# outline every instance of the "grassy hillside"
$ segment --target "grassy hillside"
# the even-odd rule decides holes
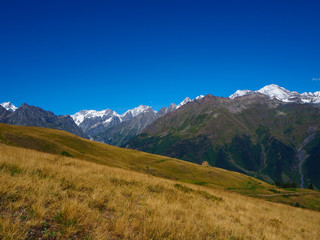
[[[0,239],[159,239],[295,239],[320,239],[320,212],[274,203],[229,192],[219,188],[211,189],[197,185],[184,183],[126,170],[106,166],[63,156],[44,153],[0,144]]]
[[[63,156],[71,157],[122,169],[138,171],[146,174],[198,185],[214,189],[219,188],[248,195],[259,198],[264,198],[271,201],[281,202],[295,206],[295,205],[316,210],[320,210],[320,192],[297,189],[284,190],[243,174],[214,167],[206,167],[180,160],[116,147],[87,140],[66,132],[52,129],[33,127],[25,127],[0,124],[0,142],[8,145],[27,148]]]
[[[44,128],[32,127],[25,127],[10,125],[0,124],[0,142],[13,146],[22,147],[44,152],[82,159],[97,163],[120,168],[139,171],[153,175],[182,181],[211,187],[236,188],[244,187],[248,181],[253,181],[263,189],[271,186],[258,180],[242,174],[218,168],[208,168],[188,162],[172,158],[131,150],[121,148],[91,141],[81,138],[67,132]]]

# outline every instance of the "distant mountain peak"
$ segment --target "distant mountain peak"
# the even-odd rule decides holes
[[[234,99],[234,98],[243,96],[252,94],[255,92],[250,90],[244,89],[246,90],[238,90],[233,94],[229,96],[229,98]]]
[[[0,104],[0,105],[6,109],[7,110],[11,112],[13,112],[18,108],[15,106],[9,101],[10,102],[4,102]]]
[[[312,92],[306,93],[301,94],[295,91],[290,91],[278,85],[274,84],[270,84],[256,91],[248,90],[238,90],[233,94],[228,97],[231,99],[235,99],[235,98],[253,94],[258,93],[265,95],[272,99],[276,99],[283,102],[287,102],[306,103],[320,103],[320,91],[313,93]]]
[[[88,138],[87,134],[84,133],[74,122],[72,118],[68,115],[55,115],[52,111],[47,111],[39,107],[34,106],[24,103],[18,108],[9,102],[2,104],[2,110],[6,107],[10,109],[5,112],[0,113],[0,122],[3,123],[16,125],[27,126],[33,126],[44,127],[62,130],[75,134],[81,137]]]
[[[192,101],[191,100],[189,97],[186,97],[181,103],[177,105],[176,109],[180,108],[181,107],[187,103]]]
[[[196,97],[195,100],[199,100],[205,97],[204,95],[200,95]]]
[[[271,98],[275,98],[282,101],[285,100],[289,99],[291,94],[293,93],[286,89],[275,84],[271,84],[264,87],[257,91],[258,92],[265,95],[269,96]],[[294,93],[296,93],[295,91]]]
[[[80,125],[85,119],[96,118],[94,117],[99,117],[103,119],[110,118],[114,116],[120,116],[116,112],[111,110],[108,108],[106,109],[101,111],[91,110],[82,110],[70,116],[74,119],[74,120],[77,125]]]
[[[123,114],[122,113],[121,117],[124,117],[129,114],[132,114],[132,118],[133,118],[139,115],[145,111],[150,110],[148,109],[153,109],[149,106],[145,105],[139,105],[139,106],[133,109],[131,109],[127,111]]]
[[[153,110],[152,107],[145,105],[139,105],[139,106],[129,110],[124,113],[120,115],[113,111],[109,109],[104,110],[100,111],[92,110],[83,110],[76,113],[71,116],[76,124],[93,139],[101,141],[103,135],[107,136],[109,140],[109,135],[112,132],[117,134],[117,137],[124,136],[123,128],[129,129],[128,136],[134,132],[137,134],[155,120],[160,117],[175,110],[192,101],[197,100],[201,100],[205,95],[199,95],[195,99],[191,100],[188,96],[178,105],[171,103],[170,106],[161,108],[158,112]],[[115,144],[115,141],[111,142]],[[122,140],[124,141],[126,137]]]

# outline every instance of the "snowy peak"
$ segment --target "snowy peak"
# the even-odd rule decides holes
[[[121,118],[127,118],[128,116],[132,116],[130,117],[133,118],[150,109],[153,109],[149,106],[143,105],[139,105],[139,106],[133,109],[131,109],[127,111],[123,114],[122,113]]]
[[[199,95],[201,96],[197,96],[195,99],[195,100],[199,100],[205,97],[204,95]]]
[[[295,91],[290,91],[286,89],[275,84],[271,84],[264,87],[256,91],[246,90],[238,90],[233,94],[229,96],[229,98],[234,99],[234,98],[252,94],[257,93],[259,93],[267,96],[272,99],[276,99],[285,102],[307,103],[320,103],[320,91],[313,93],[312,92],[306,93],[306,92],[301,94]]]
[[[162,116],[179,108],[189,102],[202,99],[205,96],[201,95],[192,100],[188,96],[178,105],[173,103],[168,107],[164,107],[159,110],[159,112],[154,111],[150,106],[143,105],[139,105],[137,108],[131,109],[120,115],[114,111],[108,109],[100,111],[92,110],[83,110],[76,113],[71,116],[76,124],[85,132],[90,136],[94,136],[100,133],[104,132],[108,129],[113,128],[122,123],[130,121],[135,121],[136,117],[139,123],[144,122],[151,123],[150,119],[154,120]],[[142,116],[138,118],[138,116]]]
[[[319,91],[312,93],[313,92],[306,93],[308,92],[303,93],[300,95],[301,97],[302,102],[307,103],[320,103],[320,91]]]
[[[104,125],[108,125],[110,123],[114,120],[119,119],[116,121],[120,122],[129,120],[133,118],[150,109],[153,111],[151,107],[143,105],[141,105],[133,109],[127,110],[124,114],[120,115],[114,111],[108,109],[100,111],[92,110],[83,110],[76,113],[72,115],[71,116],[75,122],[78,126],[86,121],[90,119],[96,119],[95,124],[96,122],[100,122],[102,121]]]
[[[187,97],[180,103],[174,108],[177,109],[188,103],[196,100],[200,100],[205,97],[204,95],[200,95],[198,96],[194,99],[192,100],[188,97]],[[171,103],[170,107],[172,105]]]
[[[4,102],[0,104],[0,105],[6,109],[7,110],[11,112],[13,112],[18,108],[16,107],[9,101],[10,102]]]
[[[268,96],[271,98],[275,98],[281,101],[288,101],[288,100],[292,94],[289,90],[286,89],[275,84],[271,84],[264,87],[257,91],[257,92]]]
[[[176,109],[177,109],[189,102],[191,102],[191,99],[188,97],[186,97],[181,103],[177,105]]]
[[[237,90],[234,94],[230,95],[229,98],[234,99],[234,98],[243,96],[253,94],[254,92],[255,91],[247,90]]]
[[[85,119],[96,118],[100,118],[105,121],[106,120],[113,117],[114,116],[119,116],[116,112],[109,109],[105,109],[107,110],[98,111],[94,110],[83,110],[72,115],[71,116],[77,125],[80,125]]]
[[[86,120],[91,119],[97,119],[96,123],[101,121],[100,120],[102,121],[104,125],[109,124],[107,123],[111,122],[117,118],[120,122],[131,120],[131,119],[136,117],[141,114],[148,111],[153,111],[154,113],[158,113],[152,109],[152,107],[145,105],[139,105],[139,106],[133,109],[131,109],[120,115],[114,111],[108,109],[100,111],[92,110],[83,110],[76,113],[72,115],[71,116],[76,124],[82,126]],[[193,101],[188,97],[187,97],[178,105],[172,103],[169,107],[162,111],[163,112],[165,113],[173,111],[179,108],[187,103]],[[204,95],[201,95],[197,97],[193,100],[199,100],[205,97],[204,96]]]

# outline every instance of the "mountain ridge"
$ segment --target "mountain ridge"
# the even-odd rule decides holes
[[[100,111],[92,110],[83,110],[71,115],[75,122],[85,133],[89,135],[92,140],[108,143],[119,146],[123,144],[131,137],[136,135],[156,119],[163,116],[163,115],[175,110],[192,101],[199,100],[205,96],[201,95],[192,100],[187,96],[182,102],[177,105],[173,103],[168,106],[170,107],[162,107],[157,113],[152,107],[145,105],[140,105],[136,108],[130,109],[121,115],[109,109]]]
[[[316,173],[320,168],[320,164],[316,160],[320,155],[317,149],[320,148],[320,120],[320,110],[319,105],[309,104],[302,104],[294,102],[284,102],[262,94],[248,94],[244,96],[232,99],[208,95],[200,102],[194,102],[164,116],[151,124],[137,136],[132,138],[124,147],[130,148],[182,159],[200,164],[204,161],[208,161],[210,165],[216,166],[248,174],[272,183],[279,181],[283,183],[292,181],[305,187],[312,183],[318,187],[320,186],[320,179]],[[299,158],[299,147],[309,137],[313,140],[303,147],[309,157]],[[299,173],[299,162],[303,167]],[[305,180],[301,184],[301,178]]]
[[[58,115],[58,116],[53,113],[49,111],[45,111],[44,109],[30,105],[24,103],[18,108],[13,111],[6,110],[1,104],[0,109],[0,122],[3,123],[24,126],[34,126],[52,128],[62,130],[64,130],[85,138],[89,138],[74,122],[72,118],[68,115]]]
[[[228,97],[232,99],[239,97],[255,94],[262,94],[267,96],[270,98],[274,98],[281,101],[286,102],[306,103],[310,103],[319,104],[320,102],[320,91],[314,92],[315,93],[309,92],[310,93],[305,92],[301,94],[295,91],[290,91],[286,89],[275,84],[270,84],[256,91],[248,90],[238,90],[233,94]]]

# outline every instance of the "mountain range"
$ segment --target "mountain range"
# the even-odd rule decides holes
[[[72,115],[71,116],[75,122],[85,133],[89,135],[92,140],[98,141],[119,146],[125,144],[132,137],[136,135],[157,119],[170,112],[174,111],[189,102],[193,101],[197,101],[204,97],[202,94],[193,100],[187,97],[179,104],[177,105],[173,103],[168,107],[161,108],[158,112],[154,110],[149,106],[141,105],[133,109],[128,110],[124,114],[120,115],[114,111],[108,109],[100,111],[92,110],[83,110]]]
[[[0,122],[8,124],[24,126],[34,126],[50,128],[62,130],[72,133],[84,138],[88,138],[87,134],[83,132],[83,130],[76,125],[72,118],[68,115],[63,116],[61,115],[57,116],[53,113],[49,111],[46,111],[41,108],[29,105],[25,103],[18,108],[16,108],[11,102],[7,102],[0,105]]]
[[[249,95],[262,94],[272,99],[273,98],[277,99],[283,102],[307,103],[309,103],[320,104],[320,91],[314,92],[315,93],[309,92],[310,93],[305,92],[301,94],[295,91],[290,91],[286,89],[275,84],[271,84],[264,87],[259,90],[255,91],[249,90],[238,90],[233,94],[228,97],[232,99],[239,97]]]
[[[292,92],[275,84],[271,84],[256,91],[248,90],[239,90],[228,97],[216,97],[209,94],[205,96],[201,95],[193,100],[187,98],[178,105],[172,104],[168,107],[161,108],[158,112],[148,106],[142,105],[128,111],[121,115],[109,109],[101,111],[91,110],[83,110],[70,116],[56,116],[52,113],[36,107],[25,104],[18,108],[8,101],[0,105],[0,122],[11,124],[47,127],[64,130],[96,141],[182,159],[200,164],[206,161],[212,166],[216,166],[254,176],[272,183],[278,182],[283,183],[293,182],[302,187],[307,187],[311,182],[316,188],[320,188],[320,178],[318,173],[320,169],[320,109],[320,92],[304,93]]]
[[[320,178],[319,174],[320,168],[320,114],[318,97],[319,92],[308,94],[309,98],[306,98],[307,94],[300,94],[285,89],[276,85],[269,85],[257,91],[251,91],[247,90],[239,91],[227,98],[208,95],[199,101],[192,102],[156,120],[138,135],[132,138],[125,147],[177,158],[201,164],[205,160],[211,165],[248,174],[272,183],[278,182],[282,184],[292,182],[306,188],[311,183],[320,188]]]

